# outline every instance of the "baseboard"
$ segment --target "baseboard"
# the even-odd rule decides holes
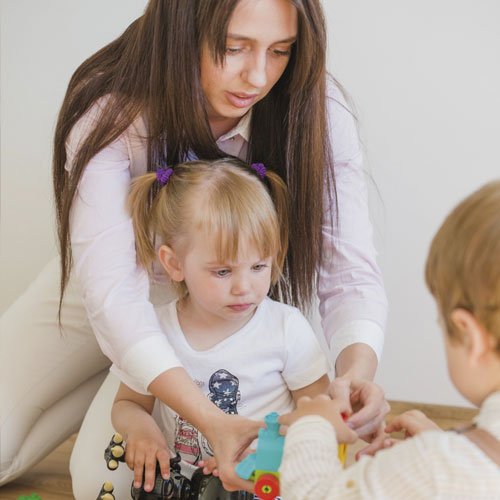
[[[401,401],[389,401],[391,408],[391,415],[396,415],[412,409],[417,409],[421,411],[433,420],[441,420],[453,422],[469,422],[477,415],[478,411],[477,409],[445,405],[441,405],[421,403]]]

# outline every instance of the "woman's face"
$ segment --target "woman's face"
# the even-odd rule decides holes
[[[292,46],[297,36],[297,10],[288,0],[241,0],[234,10],[228,26],[225,60],[222,66],[215,63],[206,44],[202,47],[201,64],[201,84],[206,98],[208,116],[213,129],[214,123],[221,122],[235,123],[257,102],[265,97],[283,73],[290,58]]]

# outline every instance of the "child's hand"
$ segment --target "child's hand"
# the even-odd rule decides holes
[[[165,480],[169,477],[170,469],[170,454],[167,447],[165,439],[159,428],[153,429],[149,428],[138,431],[130,432],[127,437],[125,459],[129,468],[134,471],[134,487],[141,488],[144,472],[144,491],[151,491],[154,485],[156,468],[156,463],[159,462],[162,476]]]
[[[205,460],[200,460],[197,465],[202,468],[203,468],[203,473],[209,475],[207,474],[211,474],[215,476],[218,476],[218,468],[217,461],[215,457],[211,457]]]
[[[297,408],[292,412],[279,417],[279,423],[284,426],[290,426],[301,417],[309,415],[319,415],[329,421],[336,431],[337,438],[340,443],[352,443],[356,441],[358,437],[357,433],[350,429],[345,423],[341,414],[348,410],[348,406],[344,401],[338,400],[332,400],[329,396],[323,395],[319,395],[312,399],[308,397],[302,397],[297,402]]]
[[[431,420],[425,416],[425,414],[418,410],[410,410],[394,418],[386,427],[385,431],[388,433],[404,431],[406,437],[412,437],[421,432],[429,430],[441,430],[440,427]]]

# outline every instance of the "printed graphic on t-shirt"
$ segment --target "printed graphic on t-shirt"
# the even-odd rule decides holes
[[[201,452],[198,437],[198,430],[183,418],[176,414],[176,426],[174,448],[175,452],[179,453],[183,460],[191,464],[195,464],[200,460],[202,455]]]
[[[194,427],[182,418],[176,415],[176,424],[174,450],[180,454],[183,460],[191,464],[195,464],[202,459],[202,453],[201,448],[208,456],[213,456],[214,454],[212,449],[206,438]],[[214,404],[227,414],[237,414],[237,404],[240,400],[239,379],[228,371],[224,369],[219,369],[210,376],[209,383],[209,392],[207,396]]]
[[[208,398],[223,411],[228,414],[237,414],[237,404],[240,400],[239,379],[228,371],[224,369],[219,369],[211,375],[209,382],[209,391]]]

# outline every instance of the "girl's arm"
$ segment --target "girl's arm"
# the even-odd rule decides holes
[[[151,415],[155,401],[155,397],[140,394],[121,383],[112,408],[112,422],[115,429],[124,436],[126,443],[126,449],[125,460],[130,469],[134,471],[134,486],[137,488],[141,487],[144,473],[144,487],[145,491],[151,491],[154,485],[157,460],[159,462],[162,475],[166,479],[169,475],[169,464],[170,454],[163,434]]]

